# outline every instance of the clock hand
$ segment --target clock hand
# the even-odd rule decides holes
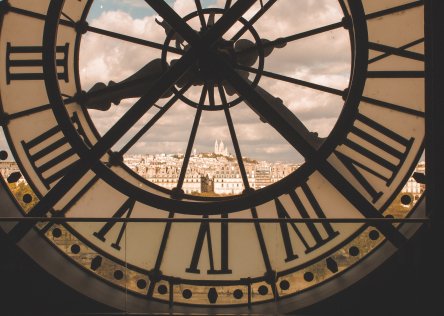
[[[306,38],[341,28],[346,27],[349,23],[348,19],[343,19],[342,21],[317,28],[302,32],[294,34],[289,36],[278,38],[274,40],[270,41],[267,40],[263,41],[262,47],[266,50],[271,47],[277,48],[281,48],[285,47],[288,43]],[[256,44],[248,47],[245,47],[242,51],[238,52],[239,55],[246,54],[250,54],[254,52],[257,52],[258,48]]]
[[[285,106],[280,98],[276,98],[260,86],[256,86],[255,90],[267,103],[270,108],[277,114],[282,117],[286,118],[287,123],[291,126],[296,133],[304,138],[312,147],[317,148],[321,146],[325,139],[319,137],[317,132],[313,132],[309,131],[305,125],[300,121],[294,113],[289,110],[287,106]],[[264,118],[252,104],[247,98],[245,102],[254,112],[260,116],[263,122],[268,123],[266,118]],[[243,78],[250,84],[253,84],[250,80]]]
[[[237,62],[244,66],[253,66],[256,62],[259,57],[259,54],[257,45],[251,41],[246,39],[240,39],[235,43],[234,48],[236,54]],[[284,48],[287,44],[284,42],[279,42],[271,41],[267,39],[261,39],[262,45],[264,52],[264,57],[268,57],[274,50],[278,48]]]
[[[111,81],[109,82],[108,86],[101,82],[95,84],[87,93],[82,96],[80,96],[79,103],[89,109],[93,109],[97,110],[106,111],[111,107],[111,103],[118,105],[123,99],[130,98],[142,97],[160,76],[165,72],[160,59],[155,59],[147,64],[134,74],[126,79],[118,83]],[[162,97],[164,98],[169,97],[173,94],[169,89]]]
[[[249,107],[269,124],[277,131],[305,158],[309,160],[316,156],[316,150],[322,143],[322,139],[318,138],[316,133],[311,133],[290,110],[284,106],[281,102],[259,87],[254,89],[249,81],[245,80],[237,71],[235,71],[227,61],[214,52],[209,52],[214,59],[213,70],[219,72],[232,87],[237,91],[236,93],[242,96]]]
[[[103,83],[97,83],[89,92],[82,96],[79,96],[79,102],[87,108],[105,111],[111,107],[111,103],[119,104],[122,99],[134,97],[141,97],[164,72],[161,60],[157,59],[150,62],[135,74],[119,83],[110,82],[108,86]],[[199,40],[199,36],[165,3],[155,1],[145,0],[154,8],[164,15],[164,22],[157,22],[163,26],[166,32],[176,31],[175,39],[179,42],[186,40],[189,44]],[[218,21],[204,37],[202,44],[207,45],[218,40],[235,22],[249,8],[254,4],[255,0],[249,0],[244,2],[240,2],[230,9],[231,14],[225,15]],[[192,71],[186,71],[183,77],[186,80],[178,80],[177,84],[180,88],[184,87],[188,79],[194,76]],[[162,97],[164,98],[172,95],[171,89],[167,91]],[[197,78],[193,84],[198,85],[202,84]],[[210,25],[214,22],[210,16]],[[170,26],[178,26],[177,29]]]

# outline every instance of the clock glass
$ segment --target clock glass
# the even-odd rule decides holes
[[[9,0],[0,2],[1,14],[0,60],[1,121],[5,138],[0,147],[3,173],[2,216],[56,218],[47,220],[1,224],[4,231],[47,270],[75,288],[91,284],[83,293],[117,308],[136,312],[146,310],[202,311],[211,306],[227,311],[272,310],[290,311],[317,302],[359,280],[405,243],[418,226],[383,220],[419,216],[423,210],[420,167],[424,136],[424,22],[423,1],[401,0],[322,1],[264,0],[173,1],[49,0],[35,1]]]

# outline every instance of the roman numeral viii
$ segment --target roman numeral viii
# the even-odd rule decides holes
[[[295,250],[294,244],[290,236],[290,229],[292,229],[305,249],[306,254],[311,253],[330,241],[340,233],[335,231],[331,224],[326,222],[320,223],[312,223],[308,222],[303,224],[287,223],[281,222],[280,227],[286,254],[286,262],[293,261],[299,257]],[[275,201],[278,217],[284,219],[288,219],[292,217],[288,214],[290,210],[295,210],[299,217],[304,219],[317,218],[326,218],[325,214],[312,192],[307,184],[303,184],[299,192],[295,191],[289,192],[290,202],[285,206],[279,199],[275,199]]]
[[[8,85],[15,80],[44,80],[43,63],[43,47],[39,46],[13,46],[8,41],[6,52],[6,80]],[[56,62],[58,70],[58,78],[67,82],[69,81],[68,70],[68,62],[69,42],[63,46],[57,46],[56,49],[57,57]]]
[[[21,143],[28,158],[39,178],[48,190],[52,184],[62,178],[78,159],[78,157],[70,145],[59,126],[55,126],[29,141],[22,141]],[[75,112],[71,119],[80,135],[82,135],[84,139],[86,139],[84,131],[81,126],[77,115]]]
[[[384,182],[387,187],[392,183],[404,162],[409,152],[414,141],[414,138],[406,138],[396,133],[362,114],[358,114],[355,124],[352,128],[350,133],[340,148],[335,151],[336,156],[370,196],[374,204],[383,194],[369,178],[370,174]]]
[[[207,246],[210,269],[206,272],[209,274],[230,274],[233,272],[229,269],[228,250],[228,223],[225,222],[220,224],[220,263],[219,265],[220,269],[217,269],[215,264],[213,247],[212,236],[210,228],[210,223],[206,222],[202,222],[200,226],[192,257],[190,265],[186,270],[186,272],[191,273],[200,274],[200,270],[198,267],[202,252],[205,240],[206,240]],[[228,215],[223,215],[222,218],[228,218]],[[204,216],[204,219],[209,217],[208,216]]]

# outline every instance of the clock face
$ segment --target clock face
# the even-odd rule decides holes
[[[131,32],[104,12],[98,19],[96,9],[113,1],[74,0],[0,1],[2,18],[0,48],[1,121],[9,146],[35,196],[35,206],[29,210],[22,209],[14,216],[35,217],[96,218],[92,220],[65,222],[22,222],[2,228],[26,250],[40,244],[68,267],[103,290],[85,294],[119,308],[119,296],[129,297],[131,311],[147,306],[161,310],[173,306],[263,307],[281,302],[294,309],[332,294],[331,282],[348,283],[348,271],[363,276],[359,269],[375,257],[386,257],[383,247],[399,248],[408,238],[402,225],[377,220],[372,227],[359,219],[415,216],[415,202],[405,194],[399,203],[398,195],[415,168],[424,147],[424,25],[422,1],[401,0],[323,1],[318,2],[285,0],[191,1],[172,4],[157,0],[138,1],[139,23],[150,31]],[[242,189],[225,196],[207,197],[191,195],[192,173],[202,167],[192,150],[207,143],[215,125],[218,130],[221,121],[234,152],[229,158],[233,178]],[[170,186],[161,185],[130,166],[124,156],[150,144],[167,142],[161,124],[169,114],[175,133],[184,138],[183,154]],[[301,166],[264,187],[246,159],[244,153],[266,153],[269,139],[283,145]],[[329,117],[327,128],[317,127],[301,109],[304,102]],[[76,288],[78,281],[50,270],[49,257],[40,258],[43,266]],[[101,72],[87,65],[112,63],[121,72]],[[327,52],[341,56],[339,70],[330,66]],[[120,48],[126,50],[125,60],[112,61]],[[224,178],[214,173],[214,186]],[[121,21],[132,13],[119,11]],[[327,288],[330,294],[315,294]],[[256,144],[247,142],[256,137]],[[96,40],[105,44],[94,46]]]

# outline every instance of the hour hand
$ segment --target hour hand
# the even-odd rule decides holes
[[[286,123],[299,135],[305,139],[314,148],[319,148],[323,143],[325,139],[318,136],[318,133],[309,131],[305,125],[289,110],[287,106],[284,105],[282,100],[275,97],[259,86],[254,89],[262,98],[273,111],[277,115],[285,119]],[[253,104],[246,100],[247,105],[260,116],[263,122],[268,123],[267,119],[260,115]],[[247,79],[246,81],[251,85],[252,83]]]
[[[124,99],[142,97],[151,86],[164,72],[160,59],[155,59],[146,65],[133,75],[118,83],[110,81],[108,85],[101,82],[97,83],[87,92],[79,96],[79,103],[86,108],[95,110],[106,111],[110,109],[112,103],[117,105]],[[162,97],[165,98],[171,96],[171,91],[167,91]]]

